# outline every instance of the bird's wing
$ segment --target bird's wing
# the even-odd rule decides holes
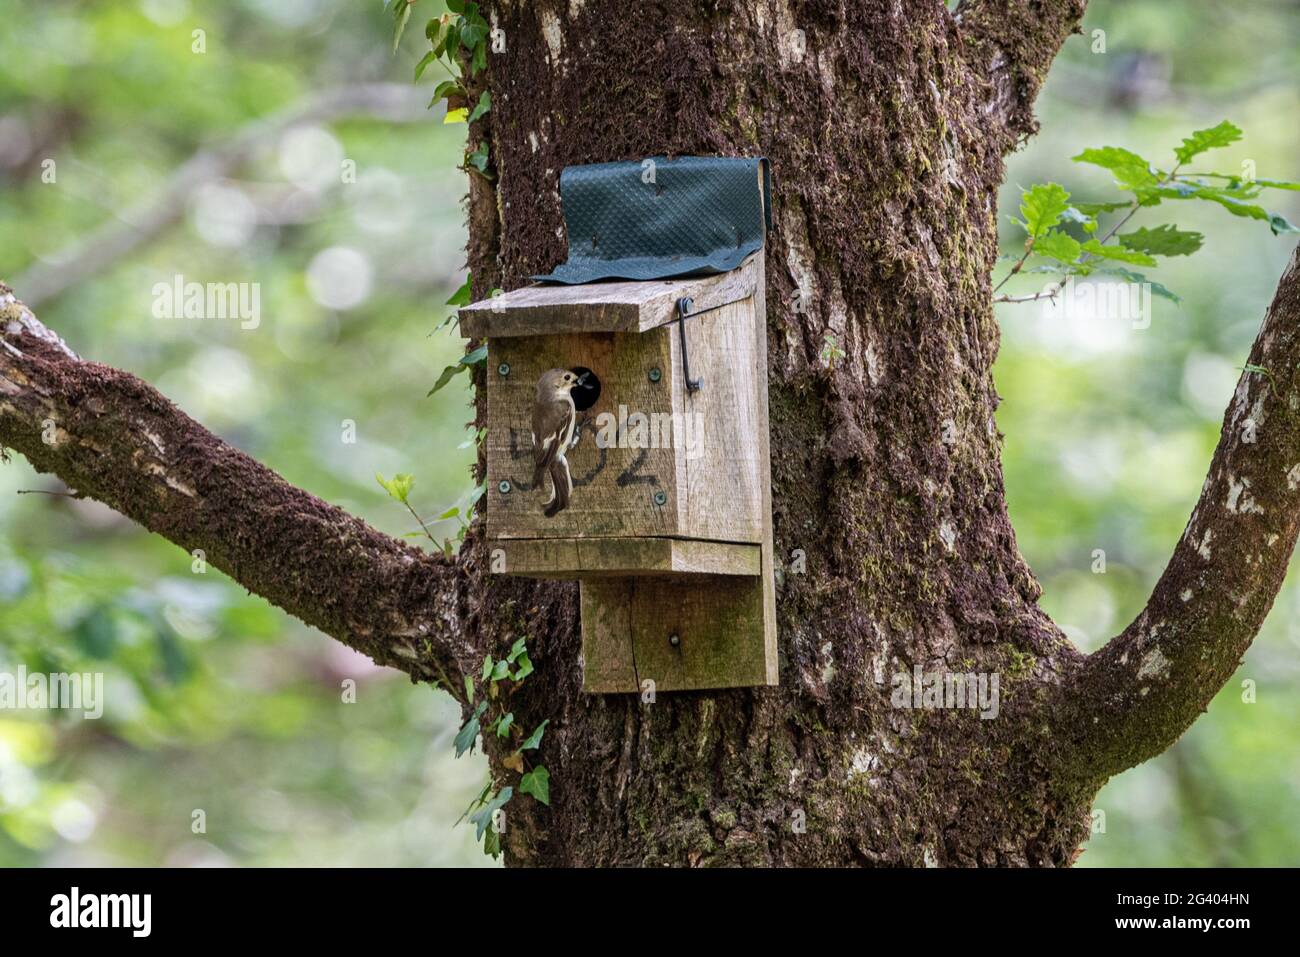
[[[535,405],[533,416],[534,460],[535,464],[533,486],[539,487],[545,473],[562,449],[572,428],[573,417],[570,405],[557,401]]]

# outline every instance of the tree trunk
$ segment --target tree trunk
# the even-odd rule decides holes
[[[545,609],[545,617],[524,616],[545,668],[524,722],[550,717],[555,734],[547,753],[555,806],[512,812],[504,841],[511,864],[1062,864],[1085,838],[1095,780],[1065,787],[1044,773],[1053,746],[1035,706],[1043,683],[1079,656],[1035,604],[1040,590],[1019,554],[1005,509],[991,368],[999,346],[988,277],[997,255],[996,202],[1004,149],[1015,135],[1006,110],[987,111],[993,96],[976,49],[941,3],[792,4],[751,0],[639,5],[592,1],[494,4],[494,24],[507,40],[485,75],[494,109],[470,137],[490,139],[493,181],[474,177],[469,258],[477,293],[517,286],[565,258],[557,179],[565,165],[670,154],[767,155],[774,171],[775,220],[766,251],[775,542],[778,563],[802,555],[807,565],[777,571],[782,683],[778,689],[659,696],[655,702],[582,694],[575,585],[492,584],[493,601]],[[1000,674],[999,717],[892,706],[893,675],[914,669]],[[845,354],[830,364],[821,356],[829,341]],[[1054,51],[1073,21],[1044,38]]]
[[[550,721],[538,756],[551,772],[550,807],[516,792],[501,840],[510,865],[1058,865],[1071,863],[1088,831],[1090,801],[1107,777],[1167,749],[1224,684],[1270,609],[1300,528],[1300,262],[1293,257],[1249,360],[1270,375],[1243,374],[1199,504],[1146,611],[1098,654],[1082,656],[1038,607],[1039,587],[1017,550],[1004,500],[992,365],[999,345],[989,278],[997,255],[996,202],[1005,154],[1034,129],[1031,104],[1055,53],[1083,15],[1083,0],[972,0],[951,13],[942,3],[699,0],[631,5],[615,0],[506,0],[483,5],[506,44],[474,82],[492,93],[492,108],[469,132],[490,145],[490,177],[471,176],[469,259],[477,295],[520,285],[565,257],[557,179],[565,165],[668,154],[766,155],[772,162],[776,211],[766,255],[773,506],[777,567],[780,687],[639,697],[583,694],[576,585],[489,576],[480,521],[457,562],[421,553],[293,487],[187,418],[141,381],[80,359],[0,285],[0,442],[184,547],[292,613],[419,680],[436,680],[467,707],[463,679],[524,636],[537,670],[509,699],[519,728]],[[980,674],[998,677],[997,713],[907,705],[895,676]],[[519,784],[504,741],[489,733],[483,741],[497,785]],[[484,422],[483,372],[476,374],[478,423]]]

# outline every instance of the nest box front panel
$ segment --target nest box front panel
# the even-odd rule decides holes
[[[631,413],[672,415],[673,407],[672,352],[665,328],[642,333],[580,333],[490,339],[488,361],[488,429],[487,433],[488,535],[500,539],[676,536],[679,532],[679,460],[672,447],[639,447],[626,424]],[[551,493],[551,477],[544,474],[539,487],[532,483],[534,464],[532,413],[538,380],[547,369],[591,369],[592,380],[599,383],[599,395],[594,406],[577,413],[577,444],[565,452],[573,484],[569,507],[548,518],[542,510]]]

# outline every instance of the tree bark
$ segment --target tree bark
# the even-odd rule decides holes
[[[1089,803],[1107,777],[1168,748],[1230,676],[1279,588],[1300,522],[1300,269],[1293,258],[1252,354],[1238,390],[1201,500],[1143,616],[1099,653],[1083,657],[1038,607],[1039,587],[1018,552],[1005,507],[991,368],[999,345],[989,278],[997,256],[996,197],[1005,153],[1033,128],[1032,101],[1059,46],[1078,24],[1083,2],[965,2],[954,15],[941,3],[812,4],[771,0],[698,0],[629,9],[613,0],[516,0],[483,5],[508,45],[476,80],[492,93],[492,109],[469,133],[490,143],[491,178],[473,176],[468,211],[475,292],[515,287],[564,258],[557,176],[569,164],[672,154],[768,155],[774,172],[776,220],[766,249],[773,499],[781,663],[779,688],[639,696],[583,694],[576,586],[482,575],[486,554],[476,531],[455,565],[423,555],[300,491],[213,437],[136,379],[75,358],[8,293],[0,289],[0,441],[188,549],[204,546],[215,566],[309,622],[420,679],[435,677],[465,704],[461,677],[524,636],[538,670],[509,701],[518,725],[550,721],[539,758],[551,772],[551,806],[517,794],[502,841],[509,864],[1058,865],[1071,863],[1087,835]],[[963,710],[898,708],[891,700],[895,673],[997,673],[1001,703],[995,720]],[[498,784],[518,784],[494,735],[483,740]],[[40,424],[53,418],[63,433],[53,444],[42,441]],[[820,358],[829,336],[845,354],[831,365]],[[806,573],[789,562],[802,549]]]

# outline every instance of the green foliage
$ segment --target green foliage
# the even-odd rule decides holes
[[[466,105],[472,79],[486,67],[491,26],[476,3],[463,0],[448,0],[447,13],[426,22],[425,36],[430,46],[415,66],[414,78],[417,83],[432,64],[439,64],[450,77],[437,84],[429,108],[440,102],[448,104],[444,123],[474,123],[488,114],[491,108],[490,92],[482,90],[472,111]],[[490,178],[487,140],[480,140],[478,146],[465,154],[465,168]],[[391,9],[396,21],[393,46],[396,51],[416,0],[398,0]]]
[[[1171,224],[1166,224],[1153,229],[1143,227],[1131,232],[1117,235],[1122,245],[1129,249],[1153,255],[1174,256],[1189,255],[1195,252],[1201,247],[1204,237],[1200,232],[1181,230]]]
[[[1081,243],[1064,231],[1058,230],[1047,233],[1034,242],[1034,253],[1054,259],[1063,264],[1070,264],[1075,262],[1080,256],[1082,249]]]
[[[1021,224],[1025,229],[1030,239],[1037,239],[1058,223],[1061,217],[1068,208],[1069,193],[1057,183],[1037,184],[1025,192],[1020,207],[1023,218]]]
[[[407,532],[407,537],[424,535],[449,558],[455,553],[457,546],[463,542],[472,522],[464,517],[466,513],[472,516],[474,506],[484,493],[486,488],[485,484],[479,484],[470,492],[464,510],[458,505],[448,508],[435,519],[435,523],[456,520],[460,526],[454,538],[444,538],[440,541],[433,534],[427,523],[419,515],[408,499],[414,483],[413,475],[399,472],[392,480],[388,480],[379,472],[375,477],[379,485],[387,491],[391,498],[403,504],[420,525],[420,531]]]
[[[472,274],[468,272],[463,283],[451,297],[446,301],[446,305],[458,307],[468,305],[472,300]],[[434,328],[435,333],[444,327],[454,323],[458,323],[457,313],[453,311],[448,315]]]
[[[491,97],[490,92],[485,90],[481,94],[479,99],[475,107],[468,117],[468,122],[473,123],[488,113],[491,107]]]
[[[481,803],[478,810],[469,815],[470,822],[474,824],[476,829],[476,839],[482,840],[484,833],[492,826],[492,816],[507,804],[513,795],[513,788],[505,787]]]
[[[847,356],[837,338],[828,332],[824,337],[823,347],[820,353],[820,361],[828,368],[833,368],[835,362]]]
[[[518,746],[501,760],[502,766],[520,775],[519,790],[549,805],[549,772],[542,764],[527,770],[524,752],[539,749],[549,719],[543,721],[526,736],[515,722],[515,716],[505,703],[518,687],[534,670],[526,649],[526,639],[521,637],[514,642],[504,658],[485,657],[476,682],[472,674],[465,677],[466,702],[473,704],[477,684],[484,687],[485,695],[455,736],[457,758],[471,749],[477,737],[484,728],[494,733],[498,740],[519,740]],[[476,839],[484,841],[484,852],[493,858],[499,854],[499,839],[491,829],[492,814],[506,805],[514,791],[509,786],[493,792],[495,782],[490,781],[462,816],[478,824]]]
[[[414,480],[412,475],[404,473],[399,473],[391,480],[386,480],[381,473],[376,473],[376,479],[379,485],[384,488],[393,499],[404,504],[408,504],[408,497],[413,485]]]
[[[1183,139],[1181,146],[1174,150],[1179,164],[1185,164],[1198,155],[1210,149],[1226,147],[1242,138],[1242,131],[1232,123],[1225,120],[1214,127],[1193,132],[1191,136]]]
[[[1265,188],[1300,190],[1300,184],[1285,181],[1248,179],[1220,173],[1181,173],[1182,166],[1198,155],[1239,141],[1242,131],[1227,120],[1214,127],[1195,131],[1174,150],[1177,162],[1168,170],[1161,169],[1142,156],[1126,148],[1111,146],[1084,149],[1072,159],[1109,170],[1119,190],[1132,194],[1132,199],[1095,202],[1073,202],[1068,190],[1054,182],[1036,184],[1023,191],[1018,223],[1026,235],[1024,253],[994,288],[995,294],[1012,277],[1023,272],[1054,272],[1062,283],[1069,277],[1104,272],[1149,284],[1153,293],[1176,302],[1181,301],[1167,288],[1133,272],[1102,267],[1103,262],[1152,267],[1159,265],[1156,257],[1188,256],[1202,247],[1204,235],[1168,223],[1121,233],[1117,232],[1139,211],[1160,205],[1165,200],[1197,199],[1219,205],[1236,216],[1266,221],[1275,234],[1298,231],[1287,219],[1254,202]],[[1124,214],[1098,238],[1098,216],[1115,212]],[[997,301],[1026,301],[1055,295],[1050,291],[1021,297],[999,296]],[[1028,265],[1036,256],[1040,265]]]
[[[476,348],[463,356],[454,364],[445,367],[435,384],[426,395],[426,397],[434,395],[448,384],[458,372],[470,370],[473,366],[485,362],[487,354],[487,348],[486,344]]]
[[[1144,189],[1159,183],[1161,179],[1147,160],[1128,150],[1117,147],[1088,148],[1074,157],[1073,161],[1096,165],[1112,172],[1117,186],[1126,191]]]
[[[472,750],[481,727],[480,723],[482,716],[488,705],[488,701],[481,701],[477,706],[471,716],[459,730],[454,740],[454,745],[457,757],[461,757],[465,753]]]
[[[549,772],[543,765],[538,767],[522,776],[519,787],[521,792],[532,796],[542,803],[549,806]]]
[[[532,733],[524,741],[520,746],[519,751],[533,750],[539,747],[545,731],[546,727],[549,723],[549,719],[546,719],[537,726]]]

